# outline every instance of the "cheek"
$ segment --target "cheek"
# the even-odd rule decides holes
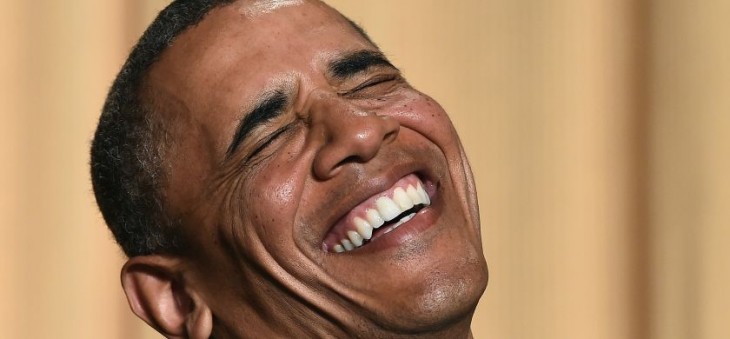
[[[284,237],[291,234],[292,226],[296,218],[302,202],[301,198],[303,186],[309,172],[303,161],[291,155],[296,153],[285,150],[279,150],[272,158],[247,179],[249,190],[252,194],[251,213],[255,215],[257,220],[263,223],[262,225],[253,225],[262,236],[272,236],[267,231],[273,229],[277,237]]]
[[[458,137],[451,121],[444,109],[435,101],[426,95],[419,92],[414,92],[405,96],[404,100],[396,107],[396,115],[402,126],[412,129],[426,137],[436,144],[443,148],[447,148],[458,145]]]
[[[255,216],[254,220],[256,224],[264,223],[263,227],[270,228],[283,223],[292,214],[291,210],[295,201],[294,197],[295,187],[294,179],[291,177],[283,176],[279,173],[263,170],[261,174],[257,176],[249,178],[252,187],[251,191],[251,207],[250,212]],[[261,225],[253,225],[256,227]]]
[[[259,186],[260,193],[258,195],[268,208],[263,208],[266,210],[277,211],[281,211],[286,208],[292,206],[292,204],[295,200],[296,182],[293,176],[286,175],[289,173],[282,173],[278,172],[266,174],[258,181],[263,184]]]

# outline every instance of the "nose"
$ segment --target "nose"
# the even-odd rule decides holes
[[[352,163],[365,163],[375,157],[382,146],[395,140],[401,125],[394,118],[369,112],[353,104],[346,99],[334,94],[319,95],[311,105],[309,110],[310,130],[314,137],[322,141],[314,159],[313,168],[314,175],[321,180],[329,179],[334,176],[342,167]]]

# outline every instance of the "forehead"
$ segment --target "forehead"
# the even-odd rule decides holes
[[[150,76],[153,86],[174,87],[174,93],[184,94],[188,97],[197,97],[208,89],[214,89],[218,94],[236,90],[239,97],[242,86],[249,89],[264,88],[277,78],[298,75],[305,72],[323,69],[327,62],[339,54],[363,48],[374,49],[341,15],[323,3],[311,1],[295,1],[269,0],[254,2],[241,2],[215,9],[200,23],[179,36],[154,67]],[[215,96],[217,100],[228,101],[224,96]]]
[[[337,12],[319,1],[287,0],[270,0],[251,2],[239,2],[212,10],[199,24],[189,29],[179,36],[150,71],[149,82],[156,100],[169,101],[184,108],[191,116],[182,118],[196,120],[197,125],[218,134],[225,134],[240,116],[233,116],[247,109],[256,98],[273,86],[281,86],[283,82],[311,82],[315,76],[322,76],[329,61],[342,54],[355,50],[376,49]],[[220,137],[215,143],[217,148],[223,147]],[[214,116],[210,115],[211,110],[218,113]]]

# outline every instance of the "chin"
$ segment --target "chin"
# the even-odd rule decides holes
[[[382,305],[385,310],[377,315],[381,326],[397,332],[410,333],[420,333],[433,332],[457,326],[469,327],[475,308],[486,288],[488,280],[488,272],[486,262],[481,251],[476,249],[472,251],[467,251],[469,255],[464,257],[452,257],[444,259],[449,265],[440,265],[422,274],[416,274],[410,275],[411,283],[406,285],[400,296],[386,295],[380,300],[388,300],[387,304]]]

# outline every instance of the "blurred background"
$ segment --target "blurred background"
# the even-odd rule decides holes
[[[484,245],[492,276],[473,323],[475,338],[710,339],[730,338],[730,249],[730,132],[730,1],[630,0],[463,0],[447,2],[436,0],[330,0],[331,4],[362,25],[416,87],[433,96],[449,111],[470,155],[479,187]],[[50,0],[24,1],[2,0],[0,15],[0,322],[4,338],[160,338],[129,311],[117,276],[124,259],[109,235],[95,206],[88,176],[88,147],[108,87],[137,37],[168,0]]]

